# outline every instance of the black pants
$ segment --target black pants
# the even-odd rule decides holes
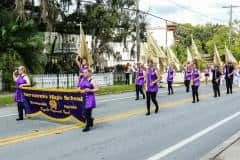
[[[86,127],[90,127],[93,126],[93,122],[92,113],[92,108],[88,108],[90,109],[85,109],[84,111],[86,122],[85,120],[86,124]]]
[[[190,86],[190,80],[185,80],[184,83],[186,88],[186,92],[189,92]]]
[[[128,85],[130,84],[130,73],[125,73],[125,79],[126,77],[125,82],[125,84]]]
[[[136,85],[136,99],[139,99],[139,91],[142,95],[144,99],[145,97],[145,95],[143,91],[143,86],[141,85]]]
[[[168,81],[168,94],[171,94],[169,93],[173,94],[173,89],[172,84],[173,82],[172,81]]]
[[[24,106],[23,102],[19,102],[17,103],[18,109],[18,111],[19,119],[23,119],[23,114]]]
[[[227,94],[231,93],[232,95],[232,88],[233,82],[233,78],[226,78],[226,82]]]
[[[155,105],[156,109],[155,111],[158,111],[159,108],[158,103],[156,99],[157,92],[146,92],[147,98],[147,112],[150,113],[150,103],[151,99],[152,101]]]
[[[196,86],[193,86],[192,84],[192,95],[194,103],[197,98],[197,101],[199,101],[198,88],[200,87]]]
[[[216,81],[212,82],[213,86],[214,96],[215,97],[219,96],[220,98],[220,81],[216,82],[214,82]]]

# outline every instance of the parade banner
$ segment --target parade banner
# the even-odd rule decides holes
[[[46,117],[51,120],[62,122],[68,121],[72,118],[73,118],[80,122],[84,122],[85,120],[83,114],[85,103],[85,96],[84,91],[79,90],[61,89],[43,89],[27,87],[26,88],[22,88],[24,97],[25,111],[27,116],[30,117],[41,115],[45,116]]]

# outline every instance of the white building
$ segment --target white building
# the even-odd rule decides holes
[[[57,54],[62,52],[73,53],[78,54],[80,51],[80,36],[76,34],[66,34],[62,35],[58,33],[54,32],[45,32],[45,43],[50,45],[50,48],[44,50],[45,54],[47,52],[49,53],[51,49],[51,45],[53,44],[55,37],[57,37],[54,52],[55,53]],[[104,54],[102,58],[102,67],[109,67],[114,66],[117,64],[123,64],[123,65],[127,63],[133,64],[137,62],[137,56],[133,57],[131,56],[131,52],[133,45],[133,43],[131,39],[127,39],[126,45],[126,49],[124,46],[123,42],[119,43],[113,42],[109,43],[112,48],[114,53],[120,57],[120,59],[115,58],[113,57],[115,56],[111,55]],[[149,30],[152,34],[160,46],[161,46],[165,47],[166,43],[166,33],[165,29],[161,28],[160,29],[150,28]],[[167,45],[169,46],[173,44],[174,43],[173,32],[168,32],[168,40]],[[86,39],[89,49],[90,50],[91,50],[91,46],[92,40],[91,36],[87,35],[86,34]],[[134,49],[135,53],[136,51],[136,46]]]

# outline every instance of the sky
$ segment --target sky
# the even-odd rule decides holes
[[[140,0],[140,9],[154,14],[178,23],[182,23],[201,24],[211,23],[228,24],[229,20],[229,15],[230,9],[224,8],[221,7],[224,6],[229,6],[230,4],[235,5],[239,5],[240,7],[240,0]],[[161,20],[148,16],[147,19],[148,23],[152,26],[157,26],[161,23],[164,23],[159,21],[161,21]],[[234,8],[233,11],[233,19],[237,19],[239,16],[240,8]]]
[[[229,18],[230,8],[222,8],[223,6],[238,5],[240,6],[240,0],[140,0],[140,10],[150,13],[177,23],[190,23],[194,25],[200,24],[213,23],[223,24],[228,25],[229,23]],[[148,24],[148,29],[153,35],[160,45],[165,46],[166,41],[165,32],[165,21],[149,16],[147,15],[146,20]],[[233,9],[233,19],[239,19],[240,7]],[[168,35],[168,46],[173,43],[173,37],[171,31]]]

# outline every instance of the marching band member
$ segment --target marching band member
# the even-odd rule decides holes
[[[188,62],[185,68],[184,73],[184,83],[186,88],[186,92],[189,92],[191,78],[191,74],[192,70],[191,72],[191,66],[190,62]]]
[[[236,81],[235,81],[237,86],[240,87],[240,65],[238,65],[237,70],[236,68],[235,75]]]
[[[153,61],[150,59],[149,58],[147,62],[148,64],[148,69],[146,75],[147,75],[146,82],[146,86],[147,102],[147,112],[146,114],[147,116],[150,115],[150,103],[151,99],[152,101],[155,105],[156,109],[155,107],[155,113],[158,113],[159,108],[158,103],[156,99],[157,94],[158,90],[158,83],[160,79],[160,75],[158,71],[157,72],[157,68],[156,70],[153,65]]]
[[[220,67],[218,65],[214,65],[214,69],[212,71],[212,82],[214,94],[214,98],[215,97],[219,96],[220,98],[220,84],[221,78],[222,72],[221,74]]]
[[[79,89],[84,90],[86,95],[86,100],[84,108],[84,115],[86,119],[86,125],[84,129],[81,131],[85,132],[89,131],[93,124],[94,119],[92,117],[92,109],[96,107],[95,92],[99,90],[99,89],[98,85],[94,82],[93,82],[91,77],[92,73],[93,72],[89,69],[85,69],[83,72],[83,76],[80,81],[79,85]]]
[[[16,83],[16,89],[15,98],[15,102],[17,102],[18,110],[18,112],[19,118],[15,119],[18,121],[23,120],[23,110],[25,110],[24,102],[24,98],[23,91],[20,89],[23,87],[30,86],[30,82],[29,78],[26,73],[26,68],[23,66],[19,66],[17,70],[13,72],[13,79]],[[17,75],[19,76],[16,76]]]
[[[175,71],[173,67],[173,66],[172,62],[169,66],[167,73],[168,73],[167,77],[168,89],[168,95],[175,93],[173,91],[173,85],[172,87],[173,83],[173,82]]]
[[[143,91],[144,79],[145,73],[143,65],[142,66],[139,62],[137,65],[136,74],[136,78],[135,82],[136,86],[136,99],[134,100],[139,100],[139,92],[142,94],[143,98],[144,99],[145,99],[145,95]]]
[[[210,70],[211,70],[209,66],[208,64],[204,71],[205,81],[206,86],[208,83],[208,79],[210,75]]]
[[[234,67],[232,63],[230,62],[228,62],[225,66],[225,77],[227,92],[228,95],[229,93],[232,94],[233,77],[234,75]]]
[[[193,63],[193,69],[191,77],[192,81],[192,95],[193,99],[192,103],[195,103],[196,101],[194,100],[198,99],[197,100],[198,103],[199,102],[199,98],[198,89],[200,85],[200,71],[199,71],[197,63]]]
[[[85,58],[81,59],[81,61],[78,59],[80,59],[80,55],[77,55],[75,61],[77,65],[79,68],[79,83],[83,75],[83,71],[89,67],[88,64],[87,59]]]

